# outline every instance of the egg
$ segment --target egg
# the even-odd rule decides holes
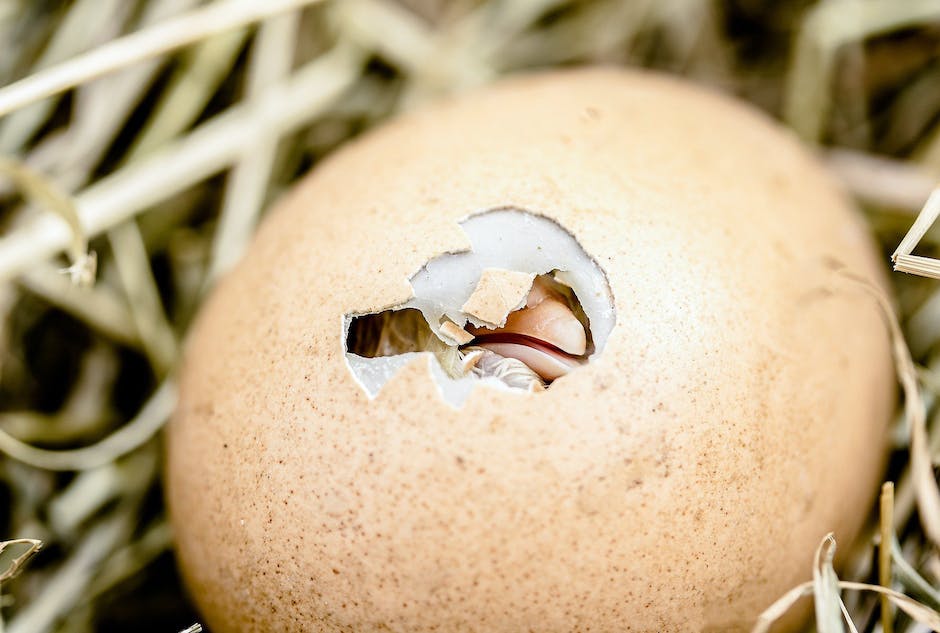
[[[184,581],[212,631],[503,632],[748,631],[758,614],[789,588],[810,577],[814,548],[832,530],[845,549],[861,528],[883,469],[887,427],[895,400],[888,335],[872,296],[846,280],[845,271],[887,288],[876,250],[845,194],[791,134],[746,104],[673,78],[608,68],[527,75],[406,115],[354,141],[322,162],[268,213],[248,254],[206,303],[188,340],[179,405],[167,431],[167,497]]]

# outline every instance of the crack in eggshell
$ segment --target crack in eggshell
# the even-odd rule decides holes
[[[430,258],[409,280],[412,290],[412,298],[388,310],[419,309],[434,335],[449,346],[455,343],[451,323],[461,329],[468,325],[480,328],[498,326],[512,310],[523,307],[534,277],[555,272],[555,279],[571,288],[582,309],[590,328],[593,345],[588,361],[601,352],[615,323],[614,303],[606,275],[597,263],[581,246],[573,235],[553,219],[516,208],[501,208],[471,215],[460,221],[460,227],[469,239],[470,248],[459,252],[449,252]],[[384,384],[406,363],[397,356],[365,358],[346,350],[350,324],[355,317],[382,312],[365,310],[347,313],[343,318],[342,338],[347,367],[370,399],[376,397]],[[461,376],[450,375],[430,353],[429,358],[431,374],[444,400],[459,409],[475,385],[484,384],[498,389],[518,391],[497,378],[468,374]],[[494,318],[495,324],[463,309],[482,285],[480,292],[495,294],[507,309],[495,318],[493,312],[485,312],[485,317]],[[512,281],[501,296],[499,289],[508,280]]]

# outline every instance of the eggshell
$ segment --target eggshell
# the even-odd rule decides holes
[[[168,429],[167,491],[180,563],[187,585],[213,633],[286,631],[543,633],[748,630],[759,612],[811,572],[812,551],[830,530],[845,548],[858,533],[882,473],[886,431],[895,398],[888,337],[873,299],[838,271],[847,270],[885,286],[873,244],[844,194],[791,134],[746,105],[678,80],[636,72],[598,69],[560,72],[511,79],[483,91],[403,117],[346,146],[316,168],[267,218],[247,256],[207,303],[189,340],[179,407]],[[549,217],[571,232],[607,275],[618,318],[603,351],[543,392],[525,394],[478,385],[459,409],[444,402],[431,377],[429,356],[419,356],[393,376],[374,400],[367,397],[344,363],[343,316],[398,305],[410,297],[409,277],[431,258],[469,247],[458,222],[470,214],[509,206]]]

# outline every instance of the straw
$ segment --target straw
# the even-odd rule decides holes
[[[44,3],[0,2],[1,80],[20,79],[0,89],[0,214],[4,219],[0,250],[0,488],[9,498],[8,537],[31,538],[0,549],[1,612],[16,633],[93,631],[116,596],[139,605],[146,599],[134,588],[173,542],[160,495],[159,433],[175,406],[175,377],[190,318],[213,285],[245,254],[254,230],[270,200],[335,147],[402,110],[528,69],[585,64],[639,65],[686,76],[743,98],[783,119],[818,151],[823,167],[862,205],[869,228],[901,274],[891,276],[896,301],[844,270],[840,282],[872,299],[885,319],[904,399],[891,434],[891,460],[880,508],[854,508],[865,527],[836,575],[833,540],[821,542],[812,572],[816,580],[796,587],[762,615],[756,630],[764,630],[802,596],[814,595],[817,633],[845,630],[921,633],[936,624],[940,597],[940,495],[932,466],[940,459],[940,312],[940,230],[931,228],[940,213],[940,112],[932,94],[937,64],[911,65],[906,46],[926,60],[940,15],[936,0],[835,0],[751,9],[740,3],[682,0],[657,1],[487,0],[267,0],[151,0]],[[161,579],[161,592],[177,596],[167,610],[183,608],[175,579]],[[47,545],[38,556],[13,560],[39,540]]]

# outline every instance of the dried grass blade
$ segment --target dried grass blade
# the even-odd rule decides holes
[[[130,578],[141,570],[162,553],[172,547],[172,531],[165,517],[161,517],[148,527],[142,536],[134,542],[118,550],[106,561],[101,570],[89,586],[86,598],[91,600]]]
[[[147,251],[135,219],[131,219],[111,230],[108,235],[114,258],[130,309],[130,314],[145,350],[158,376],[162,377],[175,363],[178,351],[176,336],[166,316],[156,283],[153,276]]]
[[[14,539],[0,542],[0,555],[14,546],[25,545],[26,548],[24,552],[14,557],[0,574],[0,584],[16,576],[33,556],[41,550],[43,544],[40,540],[24,538],[25,539]]]
[[[77,196],[80,217],[89,235],[95,235],[160,202],[224,168],[240,157],[246,148],[258,138],[285,134],[314,118],[357,80],[363,57],[359,51],[344,45],[339,46],[303,67],[288,80],[271,87],[266,93],[264,105],[249,103],[235,106],[205,123],[184,137],[136,163],[127,166],[100,180]],[[57,223],[38,218],[33,224],[23,227],[0,239],[0,282],[21,273],[35,263],[51,256],[69,243],[69,233]]]
[[[0,156],[0,174],[11,179],[22,195],[27,201],[60,217],[67,225],[71,235],[69,254],[73,265],[67,269],[74,284],[85,286],[91,285],[94,281],[96,270],[96,258],[95,253],[88,251],[88,241],[75,203],[68,195],[61,191],[53,184],[18,161]]]
[[[813,582],[809,581],[801,584],[790,590],[769,607],[761,613],[752,629],[751,633],[768,633],[772,625],[786,613],[797,601],[813,592]]]
[[[77,532],[84,523],[103,513],[109,503],[123,496],[141,493],[149,487],[157,473],[159,461],[159,452],[155,446],[146,446],[114,462],[95,468],[79,472],[64,489],[57,493],[47,504],[48,525],[54,534],[66,539]]]
[[[885,482],[882,487],[880,502],[880,541],[878,549],[879,584],[890,589],[892,581],[892,546],[894,542],[893,514],[894,508],[894,489],[893,482]],[[881,595],[881,620],[883,633],[893,633],[893,614],[890,608],[890,603],[887,596]]]
[[[21,286],[36,295],[71,314],[110,339],[133,348],[140,348],[141,342],[137,330],[130,319],[130,315],[122,297],[105,284],[97,284],[92,288],[77,288],[54,267],[47,264],[38,264],[23,274],[18,280]]]
[[[70,192],[86,184],[91,174],[126,123],[134,107],[138,105],[155,78],[163,60],[155,58],[132,67],[84,84],[76,88],[73,103],[72,119],[64,138],[53,136],[43,141],[30,152],[28,159],[30,163],[42,153],[53,152],[55,162],[44,171],[55,174],[55,181]],[[192,8],[198,0],[150,0],[144,5],[140,23],[143,28]],[[58,140],[66,140],[61,149],[53,150],[47,146]]]
[[[835,536],[831,532],[823,540],[817,548],[813,570],[813,587],[816,623],[818,633],[843,633],[841,602],[839,595],[838,579],[833,568],[833,562],[836,549]]]
[[[892,260],[897,264],[899,257],[904,256],[910,256],[916,246],[940,215],[940,187],[932,191],[923,207],[908,232],[899,244],[892,256]]]
[[[142,445],[153,437],[162,428],[176,404],[176,385],[168,380],[163,383],[144,405],[133,420],[97,443],[86,447],[61,451],[42,449],[24,443],[0,429],[0,451],[12,458],[36,468],[58,471],[71,471],[84,470],[110,463]]]
[[[850,590],[871,591],[885,596],[897,607],[917,622],[930,627],[934,630],[940,631],[940,613],[929,607],[918,602],[912,598],[886,587],[857,582],[837,580],[836,590]],[[790,590],[762,613],[752,629],[752,633],[768,633],[772,625],[779,619],[801,598],[812,593],[816,582],[815,577],[813,581],[803,583]],[[817,550],[817,558],[825,547],[831,551],[827,545],[832,535],[827,535]],[[838,606],[838,612],[840,616],[844,613],[843,606]],[[819,567],[818,563],[814,568],[814,578]],[[819,605],[817,601],[817,622],[819,617],[818,611]],[[818,628],[819,633],[823,633],[824,629]]]
[[[322,1],[318,0],[268,0],[262,3],[251,0],[222,0],[123,37],[0,89],[0,116],[37,101],[132,64],[176,49],[213,35],[264,19],[280,13]]]
[[[894,568],[897,578],[906,590],[912,593],[933,609],[940,609],[940,592],[918,573],[904,557],[897,539],[892,535],[891,551],[893,559]]]
[[[133,7],[133,3],[116,0],[80,0],[72,5],[58,27],[52,31],[51,40],[33,66],[38,71],[64,61],[90,48],[100,45],[116,36],[125,23],[128,14]],[[52,99],[23,109],[0,122],[0,153],[7,154],[19,153],[51,115],[57,102]]]
[[[436,59],[433,33],[419,18],[398,3],[381,0],[348,0],[335,4],[331,10],[342,31],[362,48],[376,51],[408,73],[418,74],[427,69],[430,60]]]
[[[892,603],[917,622],[928,626],[936,631],[940,631],[940,613],[928,607],[905,595],[891,589],[876,585],[847,581],[840,581],[839,585],[842,589],[871,591],[888,596]]]
[[[897,255],[894,264],[894,271],[901,272],[936,279],[940,279],[940,260],[920,256],[906,255]]]
[[[906,327],[906,334],[911,352],[914,357],[923,357],[940,339],[940,288],[938,288],[912,312],[907,316]],[[936,392],[936,389],[932,389],[929,382],[925,382],[924,387]],[[922,376],[922,381],[930,379],[926,376]]]
[[[654,10],[652,0],[637,0],[633,2],[591,3],[567,20],[556,22],[531,31],[501,29],[506,35],[499,34],[495,43],[489,46],[499,46],[498,55],[494,55],[493,63],[498,63],[500,71],[541,65],[567,63],[585,57],[614,58],[618,50],[628,50],[638,35],[648,24]],[[475,34],[484,30],[490,22],[487,16],[472,15],[464,21],[471,23],[462,28]],[[620,29],[605,29],[604,25],[613,20],[622,25]],[[482,7],[476,12],[485,13]]]
[[[191,125],[198,117],[229,73],[248,36],[248,29],[237,29],[208,39],[196,45],[190,54],[184,56],[181,64],[173,73],[154,108],[155,114],[148,120],[143,129],[134,139],[125,162],[131,162],[145,156],[170,139],[176,136]]]
[[[888,327],[896,366],[896,372],[904,394],[904,410],[910,433],[911,472],[917,497],[919,517],[925,532],[934,544],[940,544],[940,489],[934,476],[929,450],[926,423],[926,408],[918,383],[918,374],[893,307],[883,292],[866,279],[843,269],[840,275],[846,280],[856,284],[865,292],[874,299]]]
[[[810,9],[803,20],[798,33],[792,61],[787,77],[784,108],[786,121],[806,140],[817,142],[821,137],[832,105],[831,92],[831,80],[839,48],[851,42],[860,42],[868,37],[935,20],[940,16],[940,5],[934,0],[910,0],[900,3],[895,0],[832,0],[816,4]]]
[[[844,621],[849,629],[849,633],[858,633],[858,630],[850,616],[844,602],[840,598],[839,603],[840,608]]]
[[[248,243],[265,199],[279,141],[277,137],[259,139],[233,168],[226,187],[224,200],[212,246],[212,253],[206,279],[211,284],[219,275],[226,271],[240,258]],[[249,98],[260,100],[269,86],[287,76],[290,71],[300,26],[298,14],[294,13],[271,18],[261,25],[250,57],[247,80]]]
[[[136,519],[136,512],[132,507],[117,511],[88,530],[74,551],[60,568],[44,584],[40,592],[32,602],[19,611],[10,623],[6,633],[33,633],[51,630],[52,626],[63,614],[67,613],[80,602],[84,589],[95,574],[103,559],[121,542],[127,539]]]
[[[856,198],[865,203],[895,209],[917,211],[921,209],[933,190],[935,181],[928,170],[913,164],[884,156],[843,149],[832,149],[826,155],[826,162],[828,166]]]

